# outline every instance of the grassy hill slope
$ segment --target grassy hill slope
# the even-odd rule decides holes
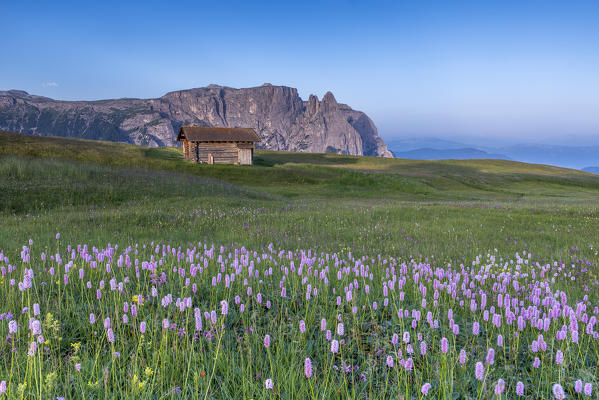
[[[378,252],[403,258],[433,259],[437,262],[459,262],[497,249],[507,255],[531,249],[541,259],[569,259],[597,261],[599,218],[599,176],[575,170],[498,160],[463,160],[425,161],[315,154],[256,151],[255,166],[197,165],[183,160],[179,149],[139,147],[125,144],[0,133],[0,250],[16,251],[31,238],[38,240],[38,244],[52,246],[57,231],[67,240],[89,244],[147,242],[156,241],[178,245],[199,240],[209,240],[216,243],[261,246],[271,243],[284,248],[305,248]]]
[[[0,183],[5,190],[0,198],[0,210],[7,212],[24,212],[67,205],[114,204],[134,199],[161,198],[190,198],[214,195],[234,197],[284,198],[388,199],[415,201],[481,201],[593,202],[599,200],[599,176],[570,169],[500,160],[454,160],[428,161],[320,154],[280,152],[256,150],[254,166],[202,165],[186,162],[177,148],[149,148],[118,143],[35,136],[0,132]]]

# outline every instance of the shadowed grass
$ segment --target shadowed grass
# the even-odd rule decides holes
[[[31,159],[11,156],[0,158],[0,203],[2,212],[12,213],[35,212],[57,208],[88,206],[115,206],[127,202],[143,203],[151,200],[168,199],[172,200],[189,198],[222,197],[237,197],[244,198],[265,196],[251,190],[241,188],[209,178],[166,171],[152,171],[136,169],[122,169],[96,164],[83,164],[71,161],[52,159]]]

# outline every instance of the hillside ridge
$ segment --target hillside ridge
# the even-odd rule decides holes
[[[133,170],[149,178],[144,171],[205,178],[232,185],[246,193],[248,189],[262,197],[269,196],[306,199],[313,198],[401,200],[418,201],[549,201],[564,200],[596,203],[599,198],[599,175],[565,168],[503,160],[445,160],[431,161],[317,153],[274,151],[256,149],[253,166],[217,165],[203,165],[185,161],[179,148],[153,148],[122,143],[29,135],[0,131],[0,171],[5,164],[7,185],[23,195],[36,190],[33,183],[27,185],[28,191],[24,192],[23,185],[10,179],[11,174],[22,177],[24,165],[39,175],[37,180],[48,174],[55,176],[49,181],[50,187],[56,174],[60,175],[63,161],[76,163],[80,167],[66,168],[83,171],[97,167],[113,169],[117,181],[121,182]],[[43,165],[53,166],[55,173],[51,174]],[[0,204],[7,193],[0,194]],[[102,175],[103,181],[110,182],[109,178]],[[35,198],[43,200],[41,194]],[[21,196],[19,202],[27,200]],[[44,178],[40,184],[46,185]]]

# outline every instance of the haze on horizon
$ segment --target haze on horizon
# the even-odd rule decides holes
[[[265,82],[296,87],[304,100],[311,92],[321,97],[330,89],[339,101],[367,113],[375,122],[383,139],[421,136],[496,141],[562,143],[599,143],[599,23],[599,2],[538,1],[464,2],[366,2],[346,0],[289,4],[285,2],[178,2],[174,4],[152,1],[124,4],[110,0],[87,5],[63,1],[36,4],[11,2],[3,7],[0,48],[6,62],[0,63],[0,90],[19,89],[56,99],[73,100],[127,97],[156,98],[170,91],[216,84],[234,87],[255,87]]]

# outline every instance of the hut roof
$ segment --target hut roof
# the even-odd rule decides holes
[[[185,126],[180,128],[177,139],[179,141],[185,139],[189,141],[210,142],[259,142],[260,139],[253,128],[228,128],[206,127],[195,127]]]

